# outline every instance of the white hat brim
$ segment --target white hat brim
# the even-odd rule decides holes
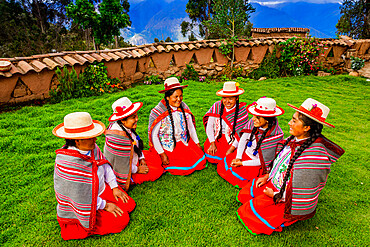
[[[94,128],[88,131],[86,131],[79,133],[67,133],[65,130],[64,123],[62,123],[55,127],[52,132],[55,136],[66,139],[88,139],[99,136],[100,135],[104,133],[105,129],[105,125],[101,122],[97,120],[93,120],[93,122]]]
[[[133,114],[139,110],[143,105],[143,103],[141,102],[137,102],[133,103],[133,108],[129,111],[126,113],[122,115],[118,115],[115,113],[113,113],[109,119],[110,122],[113,122],[127,117]]]
[[[306,116],[315,121],[328,127],[335,128],[335,126],[326,122],[321,121],[307,113],[301,110],[293,105],[292,105],[288,103],[286,104],[295,110]]]
[[[274,114],[262,114],[255,111],[255,107],[253,105],[249,105],[247,108],[247,111],[251,114],[256,116],[267,117],[274,117],[279,116],[285,113],[285,111],[280,107],[276,106],[276,110]]]
[[[245,92],[244,89],[240,88],[239,88],[238,92],[234,93],[225,93],[224,94],[223,89],[218,90],[216,93],[217,96],[225,97],[229,97],[238,96],[244,93]]]

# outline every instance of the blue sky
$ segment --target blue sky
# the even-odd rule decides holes
[[[341,0],[250,0],[250,2],[256,2],[260,3],[271,4],[285,2],[300,2],[298,1],[304,2],[321,3],[340,3],[343,1]],[[145,1],[143,0],[129,0],[130,3],[135,3]],[[164,1],[171,2],[175,0],[173,0],[166,0]]]

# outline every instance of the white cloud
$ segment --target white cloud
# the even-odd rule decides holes
[[[258,3],[262,5],[273,5],[285,2],[291,2],[289,3],[296,2],[306,2],[322,4],[327,3],[340,3],[343,1],[341,0],[250,0],[251,3]]]

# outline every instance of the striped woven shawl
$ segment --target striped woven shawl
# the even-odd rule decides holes
[[[96,212],[99,183],[97,174],[98,166],[109,163],[105,158],[96,144],[94,151],[94,156],[92,157],[84,155],[75,150],[63,149],[56,150],[56,155],[54,175],[54,186],[56,197],[58,203],[57,208],[57,215],[58,219],[67,223],[72,222],[80,223],[85,228],[88,230],[92,230],[95,224],[96,218]]]
[[[239,106],[238,118],[236,122],[236,126],[235,130],[236,134],[235,136],[238,141],[239,141],[240,137],[240,133],[241,131],[248,121],[248,113],[246,109],[246,104],[245,102],[241,102],[240,101]],[[219,118],[220,116],[221,104],[223,103],[220,101],[216,101],[212,106],[203,118],[203,123],[206,130],[207,126],[207,125],[209,117],[214,117]],[[234,109],[228,112],[224,111],[222,117],[222,118],[231,130],[233,128],[235,112],[236,107]]]
[[[148,133],[149,137],[149,146],[152,147],[153,145],[151,134],[153,129],[156,125],[158,123],[163,119],[169,115],[167,108],[165,104],[165,100],[163,99],[162,99],[155,108],[152,109],[149,118]],[[192,116],[192,120],[194,125],[194,127],[196,127],[195,122],[195,118],[193,114],[191,112],[188,106],[183,102],[181,102],[182,107],[183,107],[185,112],[190,114]]]
[[[258,151],[260,162],[265,173],[266,171],[266,166],[270,164],[270,162],[274,159],[276,151],[278,144],[281,140],[283,140],[284,135],[277,121],[276,120],[276,124],[266,133],[265,138],[262,142]],[[245,128],[241,131],[247,133],[251,133],[253,129],[254,125],[254,123],[252,119],[245,125]],[[256,140],[256,144],[258,141],[261,137],[263,132],[262,130],[258,130],[256,135],[255,136]]]
[[[344,152],[344,150],[336,144],[322,136],[317,139],[313,144],[304,150],[294,163],[292,168],[291,177],[286,190],[286,201],[284,218],[293,219],[307,219],[312,217],[315,213],[318,201],[319,194],[326,184],[327,178],[330,171],[331,164],[337,161],[337,160]],[[282,141],[279,146],[283,143]]]
[[[130,179],[131,172],[130,162],[132,162],[132,154],[131,156],[132,148],[132,143],[129,138],[125,135],[123,131],[114,130],[114,131],[106,130],[106,136],[104,150],[104,154],[107,159],[111,164],[115,175],[117,179],[117,182],[121,188],[126,190],[126,184]]]

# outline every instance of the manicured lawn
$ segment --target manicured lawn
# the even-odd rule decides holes
[[[96,119],[108,124],[108,118],[111,113],[111,104],[120,97],[127,96],[133,101],[142,101],[144,106],[139,113],[138,131],[147,146],[147,128],[149,112],[158,103],[162,95],[156,92],[164,86],[140,85],[123,92],[97,97],[70,100],[58,104],[35,107],[25,107],[19,110],[0,114],[0,174],[1,180],[0,191],[0,244],[12,246],[31,246],[35,245],[58,246],[138,246],[142,245],[201,246],[227,245],[232,246],[325,246],[329,245],[344,246],[368,246],[369,222],[369,107],[369,86],[365,79],[343,76],[313,77],[283,78],[258,82],[246,80],[241,82],[241,87],[247,91],[240,99],[248,104],[263,96],[273,97],[287,112],[279,118],[280,125],[288,137],[288,122],[294,112],[286,103],[291,103],[298,106],[309,96],[327,105],[331,110],[327,121],[337,127],[333,129],[324,127],[323,134],[344,148],[346,152],[332,167],[327,184],[320,197],[317,213],[312,219],[294,224],[281,232],[270,235],[252,236],[238,220],[235,213],[240,204],[234,199],[238,191],[217,175],[216,167],[212,165],[189,176],[184,177],[165,174],[158,181],[133,187],[128,193],[138,203],[127,228],[122,233],[105,236],[96,236],[85,239],[65,242],[61,239],[59,226],[56,219],[56,203],[53,186],[54,151],[63,145],[64,140],[54,137],[51,132],[56,125],[62,122],[65,115],[75,111],[87,111]],[[222,87],[222,83],[207,84],[196,82],[189,82],[189,87],[184,90],[184,100],[195,114],[199,139],[203,143],[206,137],[201,118],[215,101],[220,99],[214,93]],[[101,149],[104,145],[104,135],[97,139]]]

